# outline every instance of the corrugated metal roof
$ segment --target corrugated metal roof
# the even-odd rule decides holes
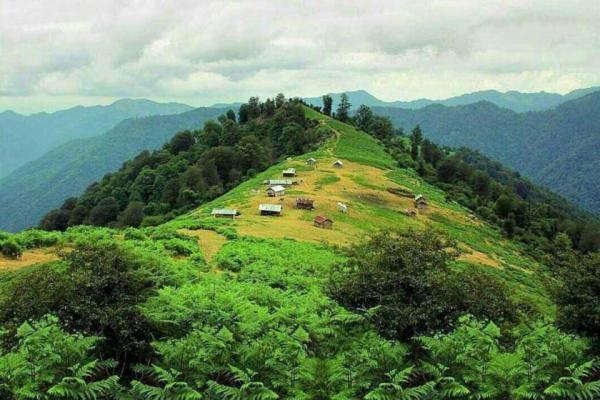
[[[282,172],[285,174],[294,174],[296,173],[296,169],[294,168],[289,168],[285,170]]]
[[[259,211],[279,212],[283,211],[282,210],[282,206],[281,205],[267,204],[260,204],[259,207]]]
[[[238,211],[237,210],[224,208],[225,209],[213,209],[211,213],[211,214],[216,215],[214,214],[221,215],[237,215]]]
[[[267,190],[272,190],[276,192],[280,192],[285,191],[285,187],[284,187],[280,185],[276,185],[268,188]]]
[[[288,185],[292,185],[293,183],[293,181],[292,180],[282,179],[270,179],[272,180],[268,180],[267,183],[272,186],[279,185],[285,186]]]

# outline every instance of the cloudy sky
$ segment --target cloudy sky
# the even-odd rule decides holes
[[[64,0],[0,0],[0,110],[11,109],[26,113],[41,110],[52,110],[72,105],[106,103],[121,97],[141,97],[199,105],[242,100],[254,95],[265,97],[281,92],[291,96],[305,96],[364,88],[383,100],[409,100],[423,97],[442,98],[483,89],[566,92],[578,88],[600,84],[600,0],[549,0],[347,1],[241,1],[173,0],[154,1]]]

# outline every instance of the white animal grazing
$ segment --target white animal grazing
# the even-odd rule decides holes
[[[348,208],[346,204],[339,202],[338,201],[337,206],[338,210],[343,213],[347,213],[348,212]]]

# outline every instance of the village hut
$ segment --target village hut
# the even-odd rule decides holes
[[[268,188],[266,192],[269,197],[273,197],[284,196],[285,194],[285,187],[284,187],[280,185],[276,185]]]
[[[278,216],[282,215],[283,206],[281,205],[269,204],[260,204],[259,207],[259,211],[260,215],[265,216]]]
[[[415,207],[419,209],[423,209],[427,207],[427,201],[423,195],[420,194],[415,197]]]
[[[405,209],[403,213],[407,216],[412,217],[416,217],[417,215],[417,214],[416,210],[412,209]]]
[[[313,166],[316,165],[317,160],[316,159],[311,157],[312,158],[307,159],[306,161],[307,165]]]
[[[334,167],[339,168],[343,168],[344,165],[342,161],[338,159],[339,160],[336,160],[333,164]]]
[[[272,187],[272,186],[276,186],[278,185],[286,187],[294,184],[296,183],[292,180],[288,179],[272,179],[268,180],[265,180],[264,183]]]
[[[299,209],[306,209],[310,210],[314,209],[314,201],[313,199],[303,198],[297,198],[296,201],[296,208]]]
[[[289,168],[283,171],[283,176],[286,177],[295,177],[296,175],[296,169],[294,168]]]
[[[224,209],[213,209],[211,213],[215,218],[232,218],[232,219],[240,215],[240,211],[233,209],[222,208]]]
[[[348,207],[345,203],[339,202],[337,204],[338,211],[345,214],[348,212]]]
[[[319,215],[314,218],[314,226],[317,227],[325,229],[332,229],[333,227],[333,221],[325,216]]]

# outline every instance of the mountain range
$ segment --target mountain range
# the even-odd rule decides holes
[[[375,114],[389,117],[396,126],[409,130],[419,124],[426,137],[438,143],[455,147],[463,146],[478,150],[512,168],[536,182],[568,198],[578,205],[596,214],[600,213],[600,160],[597,153],[600,148],[600,91],[566,102],[551,110],[521,113],[500,107],[488,101],[479,102],[474,104],[451,107],[438,104],[414,110],[391,107],[373,107]]]
[[[143,99],[123,99],[106,106],[101,105],[88,107],[79,106],[51,113],[38,113],[26,116],[12,111],[5,111],[0,114],[0,178],[7,175],[12,171],[27,162],[35,159],[57,146],[74,139],[88,138],[104,133],[121,121],[128,118],[155,115],[175,114],[191,110],[193,107],[178,103],[160,103]]]
[[[590,87],[591,88],[578,89],[564,95],[546,92],[526,93],[516,91],[500,92],[496,90],[479,91],[439,100],[421,99],[410,101],[393,101],[387,102],[379,99],[364,90],[346,92],[350,102],[355,108],[362,104],[372,107],[390,107],[410,109],[419,109],[434,104],[449,106],[467,105],[483,101],[488,101],[500,107],[518,112],[539,111],[553,108],[565,102],[579,98],[587,94],[600,90],[600,86]],[[322,106],[322,97],[308,97],[303,100],[309,104],[317,106]],[[339,104],[341,93],[329,93],[333,100],[334,109]]]
[[[89,138],[72,140],[59,146],[40,157],[24,165],[0,180],[0,229],[14,231],[36,225],[44,214],[49,210],[60,205],[67,198],[81,194],[87,186],[107,173],[118,169],[122,163],[144,150],[152,150],[160,147],[178,131],[200,128],[206,120],[215,118],[227,110],[215,108],[199,108],[179,114],[126,119],[104,134]]]

